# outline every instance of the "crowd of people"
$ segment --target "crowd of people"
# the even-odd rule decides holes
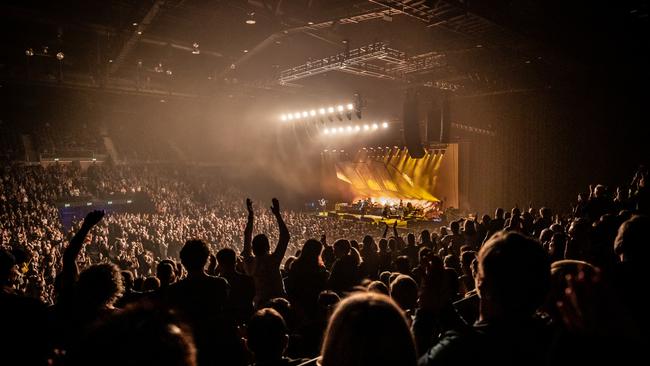
[[[650,234],[646,168],[640,168],[630,185],[611,189],[598,184],[579,197],[573,212],[560,215],[547,208],[496,210],[494,215],[477,215],[416,233],[385,226],[326,218],[284,209],[279,201],[255,202],[215,177],[198,175],[197,168],[181,166],[94,166],[85,171],[73,166],[55,165],[45,168],[38,166],[6,166],[0,180],[0,313],[3,318],[3,339],[0,355],[8,364],[99,365],[385,365],[546,364],[637,360],[648,343],[643,305],[643,262],[647,259]],[[148,212],[91,212],[67,231],[60,222],[56,201],[74,196],[111,197],[138,192],[150,197],[154,208]]]
[[[63,248],[81,222],[67,230],[61,223],[56,202],[94,198],[110,199],[142,193],[151,199],[154,209],[144,212],[111,212],[96,228],[80,256],[85,266],[111,261],[121,268],[133,271],[137,279],[155,274],[155,263],[168,258],[178,260],[180,251],[187,238],[204,238],[213,253],[226,247],[236,248],[239,253],[243,248],[242,233],[246,223],[245,209],[241,203],[244,195],[231,185],[211,175],[202,177],[200,168],[177,165],[130,165],[126,166],[96,165],[83,172],[80,167],[68,164],[55,164],[47,167],[7,165],[0,180],[0,245],[10,248],[18,258],[22,273],[21,289],[49,304],[54,304],[54,278],[60,268]],[[285,214],[285,219],[293,234],[289,247],[289,253],[295,253],[306,239],[327,232],[336,237],[358,236],[374,228],[365,222],[340,225],[334,220],[288,210]],[[267,232],[273,240],[277,234],[272,230],[275,224],[272,215],[261,211],[255,224],[260,232]]]

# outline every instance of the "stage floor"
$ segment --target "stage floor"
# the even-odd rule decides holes
[[[397,228],[405,228],[419,225],[415,224],[433,224],[437,226],[441,225],[441,221],[420,219],[416,218],[405,219],[397,218],[388,218],[376,215],[364,215],[341,212],[333,211],[321,211],[317,214],[322,217],[337,217],[340,219],[355,221],[370,222],[368,223],[380,224],[384,223],[390,226],[394,225],[397,221]]]

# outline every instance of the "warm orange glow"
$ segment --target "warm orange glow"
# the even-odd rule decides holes
[[[393,149],[385,150],[385,154],[382,158],[368,159],[368,150],[361,150],[354,162],[336,162],[337,177],[351,185],[352,192],[356,197],[363,198],[402,200],[439,201],[434,195],[437,179],[437,172],[442,162],[443,155],[427,154],[423,159],[412,159],[406,150]]]

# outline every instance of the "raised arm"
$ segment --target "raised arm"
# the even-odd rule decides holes
[[[385,225],[385,229],[382,235],[382,238],[386,238],[387,236],[387,235],[389,228],[388,224],[385,222],[384,221]]]
[[[279,239],[275,250],[273,254],[280,259],[284,258],[290,238],[290,234],[288,229],[281,215],[280,210],[279,201],[273,197],[271,210],[276,218],[278,223],[279,233]]]
[[[254,218],[254,213],[252,205],[252,201],[247,197],[246,203],[248,214],[248,218],[244,233],[244,247],[241,255],[245,258],[252,257],[252,252],[251,245],[253,228]]]
[[[63,262],[63,266],[61,274],[63,283],[62,284],[62,288],[68,288],[76,281],[78,274],[78,269],[76,261],[87,235],[90,231],[104,216],[104,211],[95,210],[87,214],[83,222],[81,227],[71,240],[69,244],[64,251],[62,260]]]

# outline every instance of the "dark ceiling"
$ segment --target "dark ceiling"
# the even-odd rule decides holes
[[[170,93],[180,96],[209,96],[223,92],[244,94],[254,91],[279,91],[289,93],[328,93],[339,84],[347,87],[400,89],[413,84],[456,88],[459,94],[493,93],[530,89],[587,87],[629,87],[648,82],[648,1],[595,2],[591,1],[491,0],[349,0],[128,0],[106,1],[70,0],[64,1],[5,0],[0,5],[2,21],[3,49],[0,61],[0,77],[6,82],[57,84],[83,88],[103,88],[142,93]],[[388,80],[331,71],[283,84],[278,82],[281,71],[339,53],[356,49],[375,42],[384,42],[407,58],[428,53],[441,57],[442,63]],[[365,67],[384,67],[383,60],[372,60]],[[62,61],[55,58],[58,52],[64,53]],[[256,24],[245,24],[252,17]]]

